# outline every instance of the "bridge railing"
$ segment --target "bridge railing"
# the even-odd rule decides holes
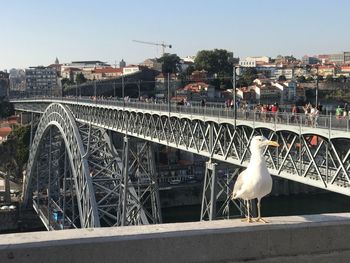
[[[218,118],[218,121],[224,121],[224,119],[234,120],[234,112],[232,108],[227,108],[218,104],[209,104],[204,106],[196,105],[179,105],[175,103],[168,104],[166,103],[144,102],[136,100],[108,99],[81,97],[64,97],[62,98],[51,98],[53,100],[92,104],[99,105],[107,105],[141,110],[167,112],[170,114],[188,115],[193,117],[197,116],[204,120],[209,117]],[[349,116],[336,116],[331,114],[325,115],[319,114],[315,115],[286,112],[277,112],[277,113],[238,109],[237,112],[237,120],[246,120],[258,125],[262,123],[274,125],[278,125],[282,124],[301,128],[302,127],[308,127],[332,130],[336,130],[349,131],[350,125]],[[50,100],[50,98],[41,99],[44,101]],[[32,98],[27,98],[27,100],[34,99]]]

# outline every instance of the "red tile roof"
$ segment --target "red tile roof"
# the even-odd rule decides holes
[[[9,127],[4,127],[0,128],[0,137],[5,137],[9,135],[11,133],[12,129]]]

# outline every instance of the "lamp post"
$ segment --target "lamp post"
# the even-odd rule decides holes
[[[170,106],[171,108],[170,101],[170,73],[167,73],[167,87],[168,103],[168,111],[170,116],[170,110],[171,110]]]
[[[234,128],[236,129],[237,111],[236,94],[236,81],[238,80],[237,77],[239,74],[240,73],[236,71],[240,69],[240,67],[238,66],[234,66],[233,69],[233,73],[232,84],[233,82],[232,94],[234,109]]]
[[[125,95],[124,96],[125,89],[124,78],[124,74],[122,74],[122,93],[123,107],[125,107],[125,97],[124,99]]]
[[[319,67],[320,66],[316,65],[316,83],[315,98],[316,96],[315,100],[316,108],[318,105],[318,93],[319,79],[318,75]]]
[[[141,92],[141,80],[138,80],[138,99],[140,102]]]

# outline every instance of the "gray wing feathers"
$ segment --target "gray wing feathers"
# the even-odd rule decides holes
[[[243,178],[246,171],[247,170],[245,170],[241,172],[238,176],[234,186],[232,194],[232,198],[235,199],[236,197],[237,192],[241,189],[243,182]]]

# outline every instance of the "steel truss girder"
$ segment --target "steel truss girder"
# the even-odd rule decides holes
[[[126,136],[124,137],[123,152],[123,164],[124,164],[122,189],[123,189],[122,201],[121,202],[123,208],[121,225],[132,225],[161,223],[162,221],[157,174],[155,166],[153,144],[149,142]]]
[[[234,183],[238,175],[243,169],[237,166],[232,173],[227,173],[218,177],[217,172],[217,163],[212,163],[212,160],[209,160],[206,164],[203,187],[201,210],[200,220],[214,220],[220,218],[229,218],[230,214],[230,207],[232,203],[241,214],[245,214],[245,204],[240,200],[231,200],[231,196]]]
[[[244,167],[248,164],[250,154],[248,145],[255,134],[263,134],[267,137],[276,139],[282,145],[277,149],[267,148],[265,152],[271,174],[291,180],[340,193],[350,195],[349,179],[350,169],[348,165],[350,155],[344,152],[343,157],[338,154],[339,148],[338,139],[331,139],[311,134],[299,134],[289,131],[264,128],[253,128],[246,126],[237,126],[236,131],[232,123],[219,123],[197,119],[182,118],[178,115],[160,115],[147,112],[108,108],[96,107],[89,105],[84,106],[70,105],[72,112],[79,121],[93,123],[94,125],[165,145]],[[350,146],[350,138],[343,138],[341,147],[345,145]]]
[[[112,226],[133,225],[155,223],[161,222],[160,209],[159,205],[154,205],[151,210],[145,206],[150,197],[154,204],[159,204],[159,199],[158,188],[153,186],[156,181],[154,164],[151,171],[147,171],[147,176],[152,179],[142,184],[135,179],[139,178],[135,175],[136,167],[140,167],[146,172],[145,166],[140,161],[144,157],[145,149],[152,153],[150,144],[146,142],[145,146],[139,151],[133,149],[134,139],[128,138],[124,138],[124,145],[121,157],[119,152],[115,148],[111,136],[110,131],[92,126],[78,123],[80,132],[86,153],[84,157],[88,162],[94,190],[101,225],[106,226]],[[147,161],[152,162],[152,158],[148,157]]]

